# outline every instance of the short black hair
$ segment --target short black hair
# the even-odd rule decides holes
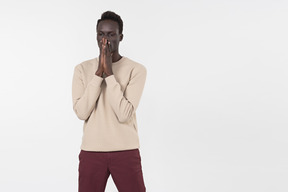
[[[101,19],[98,19],[97,23],[96,28],[98,28],[98,25],[101,21],[106,20],[111,20],[117,22],[119,27],[119,33],[122,34],[123,30],[123,22],[120,16],[114,12],[110,11],[107,11],[103,13],[102,12]]]

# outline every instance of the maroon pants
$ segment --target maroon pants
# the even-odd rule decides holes
[[[108,178],[111,174],[113,180],[119,192],[145,192],[146,190],[144,183],[141,164],[141,160],[140,153],[138,149],[134,149],[132,150],[119,151],[111,152],[97,152],[87,151],[81,150],[79,156],[79,165],[78,192],[104,192]]]

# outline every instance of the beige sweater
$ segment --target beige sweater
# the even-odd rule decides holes
[[[142,65],[133,61],[126,57],[122,57],[119,61],[112,63],[112,70],[114,74],[105,78],[94,75],[98,67],[98,58],[85,61],[75,66],[72,87],[73,109],[79,119],[84,120],[82,143],[80,149],[87,151],[114,151],[134,149],[139,148],[139,144],[138,131],[136,119],[136,111],[144,88],[146,77],[146,68]]]

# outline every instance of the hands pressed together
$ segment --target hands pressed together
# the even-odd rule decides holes
[[[101,41],[100,40],[101,44],[100,53],[99,59],[98,68],[95,74],[101,77],[106,77],[112,75],[113,75],[112,66],[112,57],[113,53],[111,53],[111,50],[110,43],[107,39],[103,37]]]

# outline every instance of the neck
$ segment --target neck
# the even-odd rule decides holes
[[[123,57],[118,53],[120,52],[115,52],[114,54],[113,52],[112,58],[112,62],[117,62],[118,61]]]

